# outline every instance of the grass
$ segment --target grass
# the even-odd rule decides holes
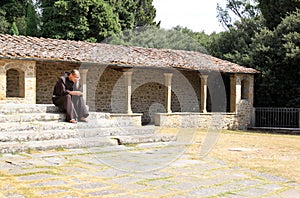
[[[263,172],[283,177],[295,182],[300,183],[300,136],[290,135],[271,134],[250,132],[248,131],[223,131],[220,135],[218,141],[212,150],[208,155],[209,157],[213,157],[224,161],[231,165]],[[196,153],[199,153],[199,149],[204,138],[205,134],[203,131],[198,133],[193,144],[188,151],[194,158]]]
[[[56,151],[65,151],[65,148],[61,146],[59,146],[59,147],[54,150]]]

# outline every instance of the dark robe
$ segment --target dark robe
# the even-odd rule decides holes
[[[82,96],[74,96],[76,95],[71,96],[70,93],[72,91],[81,91],[82,93],[82,88],[80,85],[76,89],[75,83],[70,80],[68,76],[61,76],[56,83],[55,87],[54,87],[52,99],[54,105],[58,107],[63,111],[66,112],[66,121],[68,122],[72,119],[82,118],[83,117],[85,118],[89,116],[87,109]]]

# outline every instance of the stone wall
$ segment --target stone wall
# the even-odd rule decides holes
[[[77,69],[79,68],[79,64],[75,64],[62,62],[38,62],[36,63],[37,75],[36,79],[37,81],[36,91],[37,95],[36,102],[38,104],[52,104],[52,99],[53,89],[58,78],[65,72],[69,72],[73,69]]]
[[[126,96],[125,77],[124,72],[128,71],[132,72],[132,91],[131,104],[133,113],[143,113],[142,120],[144,124],[156,122],[160,123],[164,116],[169,118],[168,125],[179,126],[179,125],[199,127],[208,127],[202,123],[211,123],[212,114],[200,114],[199,102],[200,94],[200,79],[198,73],[184,71],[153,69],[123,69],[119,67],[114,68],[92,64],[77,64],[58,62],[37,62],[37,104],[47,104],[52,103],[51,99],[53,88],[58,77],[65,71],[70,71],[75,68],[78,69],[88,69],[87,78],[87,104],[91,111],[107,112],[121,114],[126,112],[126,104],[127,100]],[[232,129],[242,129],[247,127],[250,123],[252,105],[250,96],[248,100],[242,100],[238,105],[236,114],[225,114],[225,120],[223,128]],[[173,73],[172,80],[172,102],[171,107],[173,114],[164,114],[160,121],[155,120],[155,114],[165,112],[166,103],[165,86],[165,78],[164,73]],[[176,114],[176,112],[190,112],[186,113]]]
[[[93,65],[84,65],[83,68],[88,68],[87,83],[88,90],[87,91],[87,103],[90,107],[90,109],[102,112],[122,113],[126,112],[126,92],[124,71],[119,68],[109,68],[105,66]],[[143,123],[154,123],[154,114],[158,112],[165,112],[165,80],[164,73],[168,72],[157,69],[132,69],[127,71],[133,72],[132,77],[132,100],[131,105],[134,113],[143,113]],[[187,111],[195,112],[199,112],[199,89],[193,88],[199,86],[200,80],[198,75],[193,75],[187,72],[183,73],[176,71],[171,71],[174,73],[172,83],[172,101],[171,108],[173,112]],[[192,81],[195,84],[191,84]]]
[[[237,107],[237,113],[171,113],[173,114],[161,113],[155,114],[155,125],[159,126],[170,127],[193,128],[211,128],[209,127],[220,129],[229,129],[238,130],[236,129],[242,130],[246,129],[251,125],[252,104],[247,100],[241,100]]]
[[[253,105],[247,100],[244,99],[240,101],[240,102],[237,106],[237,117],[238,129],[246,129],[250,126],[251,122],[251,118],[253,109]]]
[[[142,119],[144,124],[154,123],[154,115],[155,113],[159,113],[166,112],[165,105],[166,104],[165,91],[166,87],[165,86],[158,83],[147,83],[135,89],[135,90],[132,94],[132,111],[136,113],[141,113],[143,114]],[[181,112],[180,103],[177,96],[173,91],[171,98],[172,96],[171,108],[173,112]]]
[[[12,60],[8,59],[0,59],[0,103],[20,103],[35,104],[36,100],[36,62],[34,61]]]
[[[170,114],[164,113],[160,113],[155,115],[155,125],[157,126],[170,127],[191,128],[201,128],[205,129],[209,128],[224,129],[237,129],[238,125],[237,122],[236,115],[232,113],[176,113]]]

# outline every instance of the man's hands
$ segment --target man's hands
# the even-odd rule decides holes
[[[84,94],[82,92],[78,91],[71,91],[70,94],[70,95],[74,96],[72,95],[81,96]]]

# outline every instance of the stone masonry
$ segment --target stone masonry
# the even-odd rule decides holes
[[[77,69],[79,68],[78,64],[65,63],[59,62],[37,62],[36,66],[37,68],[37,78],[36,76],[37,82],[37,89],[36,87],[37,96],[36,103],[39,104],[52,104],[52,99],[51,101],[53,90],[53,88],[58,78],[65,72],[69,72],[73,69]]]
[[[11,60],[3,59],[0,62],[0,103],[7,103],[11,102],[16,103],[27,103],[32,104],[36,102],[36,61]]]
[[[201,81],[197,72],[189,71],[179,71],[175,69],[160,69],[152,68],[148,69],[138,68],[133,69],[93,64],[84,64],[65,62],[27,61],[2,59],[0,62],[0,103],[15,102],[13,103],[51,104],[52,91],[57,79],[65,72],[74,69],[87,69],[86,86],[87,100],[86,102],[91,111],[106,112],[118,114],[122,114],[126,113],[126,104],[127,100],[126,93],[125,72],[131,72],[131,102],[132,112],[142,114],[142,122],[145,124],[154,123],[156,120],[165,120],[165,118],[155,118],[155,114],[159,113],[160,117],[166,113],[166,93],[165,74],[172,74],[171,81],[171,111],[174,113],[166,116],[170,119],[169,124],[178,125],[177,117],[185,117],[192,114],[184,125],[194,127],[202,127],[191,123],[196,123],[193,116],[197,121],[199,116],[206,121],[210,119],[209,115],[201,114],[200,105],[201,92],[200,94]],[[253,101],[253,76],[242,74],[235,74],[230,77],[230,92],[230,113],[227,113],[225,128],[233,129],[238,128],[242,129],[247,127],[250,123]],[[210,105],[210,100],[209,96],[206,104]],[[208,85],[211,79],[208,75]],[[159,121],[157,123],[163,124]]]

